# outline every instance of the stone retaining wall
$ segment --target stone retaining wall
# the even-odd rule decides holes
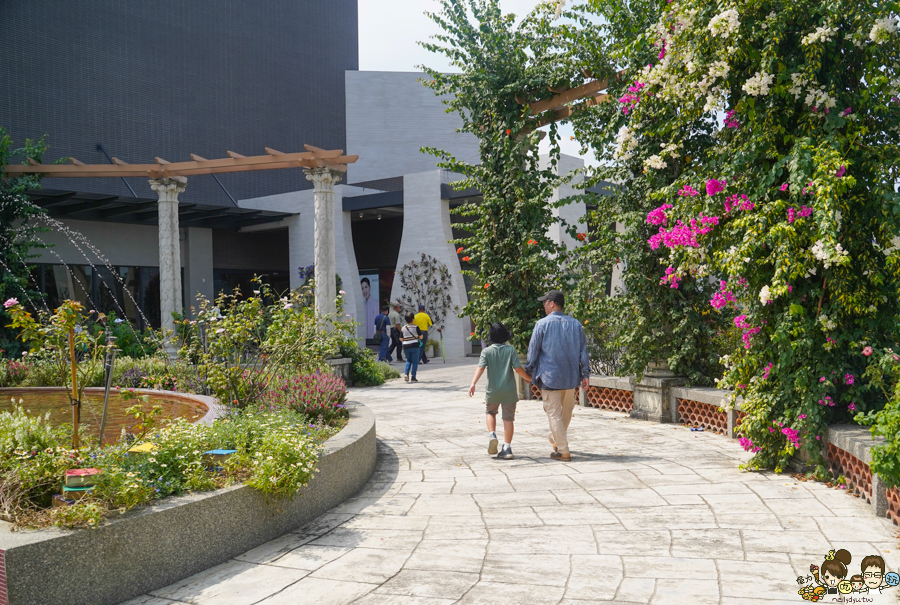
[[[71,531],[56,529],[11,532],[0,529],[0,605],[113,605],[172,583],[216,565],[297,528],[349,498],[366,484],[376,465],[375,416],[362,404],[349,403],[350,421],[344,429],[327,441],[320,455],[317,475],[294,499],[268,500],[258,491],[241,484],[215,491],[168,498],[131,512],[94,530]]]

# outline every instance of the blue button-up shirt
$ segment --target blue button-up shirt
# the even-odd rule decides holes
[[[583,378],[589,377],[590,369],[585,333],[579,321],[557,310],[536,323],[528,349],[526,369],[532,376],[535,383],[540,387],[556,390],[574,389],[578,386]]]

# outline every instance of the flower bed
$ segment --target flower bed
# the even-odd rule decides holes
[[[300,494],[288,499],[274,499],[246,485],[235,485],[208,492],[194,493],[162,499],[149,506],[132,510],[90,531],[74,531],[56,528],[21,532],[0,531],[0,604],[40,605],[63,602],[72,605],[112,605],[165,586],[213,566],[297,528],[352,496],[367,482],[376,464],[375,416],[366,408],[358,404],[348,404],[350,418],[346,426],[323,444],[319,453],[318,472]]]

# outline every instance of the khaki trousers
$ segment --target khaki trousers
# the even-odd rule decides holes
[[[558,390],[550,390],[542,389],[541,394],[543,402],[543,408],[548,417],[551,436],[561,454],[570,454],[567,438],[567,429],[570,423],[576,400],[575,395],[576,389]]]

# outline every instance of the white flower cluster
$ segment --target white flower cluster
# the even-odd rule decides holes
[[[801,39],[801,43],[806,46],[813,44],[830,41],[836,32],[835,28],[830,28],[822,26],[817,28],[814,32],[808,34]]]
[[[890,243],[891,245],[883,250],[883,253],[887,256],[900,249],[900,237],[896,236],[891,239]]]
[[[826,270],[833,264],[843,264],[848,257],[848,252],[843,249],[840,243],[836,244],[833,251],[827,249],[826,245],[822,240],[818,240],[813,246],[810,251],[816,259],[822,261]]]
[[[555,18],[558,19],[560,18],[565,7],[567,0],[557,0],[556,3],[555,14]]]
[[[626,126],[622,126],[619,130],[616,139],[616,147],[614,153],[614,158],[626,161],[632,159],[632,152],[638,145],[638,141],[633,131]]]
[[[805,104],[815,109],[834,108],[837,102],[820,86],[810,83],[801,73],[794,73],[791,75],[792,81],[792,85],[789,91],[797,100],[801,97],[806,89]]]
[[[645,166],[656,169],[663,169],[667,167],[667,163],[658,155],[652,155],[644,161]]]
[[[868,36],[870,40],[878,44],[882,44],[890,40],[890,36],[897,32],[897,21],[892,17],[885,17],[880,19],[876,20]]]
[[[679,149],[683,147],[683,143],[671,143],[664,145],[662,151],[661,149],[660,155],[664,157],[666,156],[675,157],[679,155]]]
[[[824,312],[818,317],[818,321],[822,326],[825,331],[833,331],[837,327],[835,322],[828,317]]]
[[[711,79],[720,78],[726,78],[730,70],[729,65],[724,61],[715,61],[710,65],[709,72],[709,76]]]
[[[713,35],[724,38],[727,38],[740,27],[739,13],[734,9],[729,9],[717,15],[711,19],[708,25],[708,29]]]
[[[759,299],[762,305],[766,305],[772,298],[769,286],[764,286],[761,290],[759,294]]]
[[[757,72],[755,75],[746,81],[742,88],[745,92],[752,96],[765,96],[770,91],[770,87],[774,77],[773,75],[760,72]]]

